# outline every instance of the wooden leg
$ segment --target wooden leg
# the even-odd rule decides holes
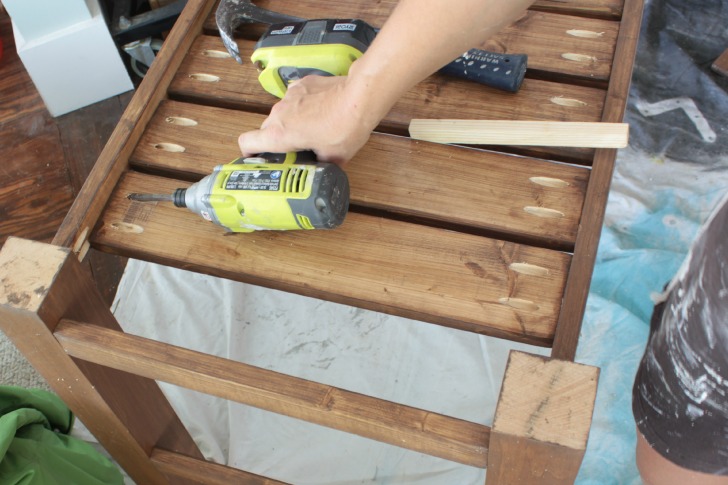
[[[507,484],[570,484],[574,482],[585,451],[596,394],[599,369],[594,367],[512,351],[509,358],[491,432],[486,479],[486,485]]]
[[[0,328],[107,450],[138,484],[169,484],[166,477],[154,466],[149,457],[155,447],[202,459],[201,453],[154,381],[99,365],[73,359],[68,356],[53,334],[56,325],[62,318],[74,318],[114,330],[121,329],[100,295],[86,269],[69,249],[43,243],[10,237],[0,251]],[[194,483],[182,480],[174,483]]]

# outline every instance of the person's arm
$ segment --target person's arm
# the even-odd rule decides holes
[[[284,98],[275,105],[259,130],[243,133],[239,138],[240,149],[245,156],[263,152],[282,152],[312,149],[320,160],[343,163],[351,159],[367,140],[371,132],[401,96],[416,84],[472,47],[476,47],[521,16],[533,0],[401,0],[365,54],[351,66],[348,76],[338,77],[308,76],[290,86]]]

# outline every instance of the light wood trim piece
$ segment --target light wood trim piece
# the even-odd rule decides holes
[[[500,235],[509,240],[533,242],[538,245],[572,251],[589,173],[588,168],[459,147],[448,147],[391,135],[373,134],[369,141],[345,168],[351,184],[351,200],[353,205],[436,221],[445,225],[467,226],[471,231],[479,230]],[[239,132],[257,128],[265,117],[260,115],[165,100],[160,106],[131,157],[131,163],[148,171],[158,171],[200,178],[210,173],[215,165],[231,162],[240,155],[236,140]],[[528,212],[528,206],[558,211],[562,217],[545,219]],[[160,144],[181,145],[185,149],[174,151],[160,149]],[[538,183],[545,178],[554,179],[550,184]]]
[[[154,449],[151,456],[151,460],[161,472],[168,476],[190,480],[200,484],[211,485],[286,485],[286,483],[219,464],[203,460],[193,458],[180,454],[161,449]]]
[[[56,337],[70,355],[85,360],[259,408],[464,464],[484,468],[487,458],[489,427],[482,425],[406,406],[233,361],[139,337],[66,320],[59,325],[55,333]]]
[[[573,360],[575,356],[598,248],[617,152],[613,149],[597,149],[588,187],[573,260],[564,294],[564,300],[552,352],[552,357],[567,360]],[[637,48],[643,10],[643,0],[626,0],[623,20],[621,26],[615,55],[618,65],[615,69],[609,86],[607,101],[602,122],[620,122],[623,118],[626,107],[634,60]]]
[[[525,485],[553,485],[574,483],[586,449],[596,395],[599,368],[563,361],[550,359],[512,350],[509,357],[492,427],[486,481],[486,485],[519,483]]]
[[[57,342],[52,333],[59,321],[66,317],[95,321],[99,327],[120,331],[118,324],[100,295],[86,269],[68,248],[10,237],[0,251],[0,269],[3,283],[0,287],[0,328],[59,396],[137,483],[162,485],[168,482],[149,461],[148,455],[157,444],[201,459],[201,453],[154,381],[88,363],[74,361]]]
[[[54,244],[70,247],[83,227],[93,227],[121,173],[127,168],[127,161],[129,156],[161,100],[166,97],[167,88],[184,57],[189,47],[202,30],[202,26],[216,2],[212,0],[189,0],[173,27],[165,42],[117,125],[53,240]]]
[[[546,121],[500,120],[424,119],[412,119],[409,128],[410,136],[416,139],[439,143],[482,145],[506,145],[599,148],[625,148],[628,143],[629,126],[625,123],[550,122]]]
[[[553,333],[570,258],[566,253],[351,212],[341,226],[333,230],[297,231],[264,231],[226,236],[224,230],[187,210],[174,207],[171,203],[145,203],[127,200],[128,193],[170,192],[188,183],[130,172],[122,180],[92,237],[92,245],[103,250],[273,288],[479,333],[548,346]],[[510,268],[511,263],[524,263],[548,269],[545,275],[519,273]],[[530,302],[519,306],[518,301]]]

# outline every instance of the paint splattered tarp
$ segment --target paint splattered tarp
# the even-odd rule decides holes
[[[68,435],[74,421],[72,413],[56,395],[40,389],[25,389],[13,386],[0,386],[0,482],[4,485],[120,485],[124,483],[120,471],[109,459],[99,453],[88,443]]]
[[[728,117],[728,78],[717,75],[710,66],[728,46],[728,3],[723,0],[667,0],[655,1],[646,0],[628,109],[628,120],[638,122],[630,124],[631,138],[630,145],[637,149],[677,161],[719,167],[728,151],[728,127],[725,121]]]
[[[630,125],[630,148],[620,151],[612,185],[577,356],[578,361],[601,367],[600,383],[588,449],[577,482],[581,484],[641,484],[635,463],[636,430],[631,408],[631,387],[648,338],[651,315],[658,296],[680,268],[701,225],[728,190],[728,81],[710,70],[710,65],[728,46],[728,2],[711,0],[698,2],[667,0],[647,1],[626,118]]]

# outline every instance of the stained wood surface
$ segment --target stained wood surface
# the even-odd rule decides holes
[[[501,234],[510,239],[536,241],[541,245],[570,249],[576,234],[589,170],[585,168],[458,147],[449,147],[390,135],[374,134],[368,143],[346,167],[351,187],[351,200],[354,205],[434,220],[447,225],[465,226],[471,231],[480,230]],[[239,156],[236,140],[239,133],[259,126],[264,116],[167,100],[161,104],[131,157],[132,164],[145,169],[189,175],[197,179],[210,173],[214,166],[231,161]]]
[[[130,202],[126,196],[133,192],[173,191],[176,187],[188,185],[178,181],[132,173],[123,178],[93,237],[93,244],[132,256],[257,284],[476,332],[547,345],[554,331],[553,323],[558,314],[565,273],[571,256],[564,253],[354,213],[350,213],[342,226],[332,231],[311,231],[263,232],[223,236],[223,230],[192,213],[169,204]]]
[[[567,15],[583,16],[593,18],[602,18],[619,20],[622,15],[624,0],[537,0],[531,7],[532,10],[537,10],[555,12],[561,13]]]
[[[486,426],[364,395],[327,385],[302,379],[143,338],[97,328],[90,324],[64,320],[59,326],[55,335],[69,354],[89,362],[102,363],[116,369],[171,383],[216,396],[307,421],[464,464],[485,467],[490,429]]]
[[[137,375],[127,374],[111,368],[82,361],[74,361],[59,345],[52,333],[61,319],[66,318],[94,321],[97,327],[120,332],[120,327],[94,286],[89,274],[69,249],[19,238],[9,238],[0,251],[0,269],[3,275],[3,284],[0,288],[0,328],[39,372],[43,375],[51,388],[92,431],[99,441],[138,483],[165,485],[164,477],[148,462],[147,455],[155,445],[178,451],[201,459],[201,454],[155,382]]]
[[[617,152],[613,149],[599,149],[596,153],[592,172],[583,210],[582,223],[578,232],[573,264],[570,269],[568,281],[564,294],[564,306],[561,314],[551,357],[567,360],[573,360],[575,356],[598,247]],[[609,87],[607,101],[602,121],[609,122],[622,121],[626,107],[643,12],[643,0],[627,0],[615,54],[621,61],[615,69]]]
[[[150,458],[157,468],[169,477],[183,478],[207,485],[229,485],[233,484],[254,485],[286,485],[286,483],[226,466],[203,460],[192,458],[181,454],[159,449],[154,449]]]
[[[257,0],[255,5],[275,11],[304,18],[360,18],[377,27],[382,26],[397,3],[397,0],[384,0],[374,3],[366,3],[342,2],[335,0],[303,0],[299,1],[287,0]],[[592,19],[620,20],[624,0],[537,0],[530,10],[560,14],[566,16],[575,16]],[[211,15],[205,24],[205,30],[210,31],[216,31],[215,16]],[[259,36],[262,30],[258,28],[253,30],[252,35]]]
[[[403,95],[381,123],[378,129],[406,136],[409,123],[414,118],[431,118],[435,113],[442,118],[477,119],[504,119],[596,122],[600,121],[605,93],[603,89],[526,78],[518,93],[508,93],[467,81],[434,74]],[[194,43],[171,84],[169,92],[171,98],[202,104],[266,113],[278,99],[263,90],[257,79],[258,73],[252,64],[240,65],[228,57],[218,37],[201,36]],[[552,148],[540,151],[547,157],[559,156],[589,164],[594,150]],[[242,58],[249,58],[252,52],[254,41],[239,40]]]
[[[57,128],[45,111],[35,111],[15,120],[0,124],[0,144],[3,148],[2,181],[0,188],[0,245],[11,235],[20,235],[37,240],[50,240],[73,202],[74,193],[65,162]]]
[[[728,49],[726,49],[711,65],[712,70],[721,75],[728,78]]]
[[[586,448],[596,395],[599,368],[512,351],[509,357],[493,424],[486,485],[514,483],[555,485],[573,483],[576,478]]]
[[[214,2],[206,0],[189,0],[131,101],[99,157],[92,171],[77,197],[53,240],[54,245],[73,246],[79,236],[92,228],[104,207],[110,194],[122,173],[126,169],[129,155],[136,145],[149,119],[154,113],[160,101],[168,96],[166,90],[179,64],[184,57],[189,46],[200,33],[205,20],[214,6]]]

